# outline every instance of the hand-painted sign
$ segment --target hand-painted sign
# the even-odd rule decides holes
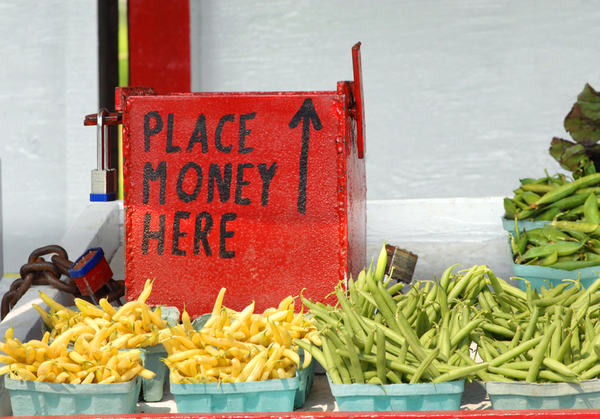
[[[356,139],[356,122],[350,115],[353,99],[352,82],[339,82],[337,91],[321,92],[183,94],[158,96],[124,88],[117,91],[123,112],[125,239],[127,299],[136,298],[148,278],[156,280],[149,303],[184,307],[192,316],[209,312],[221,287],[227,287],[225,305],[240,310],[255,299],[257,311],[275,305],[286,296],[304,292],[310,298],[323,299],[347,273],[355,274],[364,267],[366,230],[364,161],[358,158]]]

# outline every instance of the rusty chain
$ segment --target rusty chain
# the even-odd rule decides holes
[[[69,274],[69,269],[73,263],[68,259],[68,255],[65,249],[57,245],[50,245],[34,250],[30,255],[27,263],[20,268],[20,278],[12,283],[8,292],[3,296],[1,306],[1,321],[32,285],[50,285],[64,292],[71,294],[76,298],[80,298],[93,303],[91,296],[83,296],[74,281]],[[94,296],[98,298],[106,298],[109,302],[118,301],[125,293],[124,281],[117,281],[111,278]],[[50,261],[46,261],[43,256],[52,255]],[[61,276],[66,276],[66,280],[62,281]]]

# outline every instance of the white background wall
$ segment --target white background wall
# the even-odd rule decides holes
[[[596,0],[404,0],[370,1],[352,0],[304,1],[278,0],[246,1],[242,0],[208,1],[191,0],[193,41],[193,88],[200,91],[335,90],[337,80],[352,80],[351,46],[361,40],[366,116],[368,199],[401,198],[469,197],[505,195],[515,188],[519,177],[544,176],[544,169],[555,172],[561,169],[547,153],[552,137],[566,135],[562,123],[586,82],[600,90],[600,2]]]
[[[97,89],[97,35],[96,2],[92,0],[19,0],[0,0],[0,142],[0,157],[2,161],[2,177],[5,272],[17,272],[34,249],[51,244],[57,244],[89,200],[90,171],[95,167],[95,130],[82,124],[85,114],[97,112],[98,100]]]
[[[350,48],[361,40],[367,128],[368,199],[501,196],[509,194],[520,177],[541,176],[545,168],[554,173],[559,167],[547,153],[551,137],[565,135],[562,122],[586,82],[600,90],[600,0],[462,0],[298,1],[276,0],[190,0],[194,91],[236,91],[335,90],[337,80],[352,80]],[[95,167],[95,130],[82,124],[84,115],[97,111],[97,51],[96,2],[91,0],[0,0],[0,156],[2,163],[5,271],[16,273],[34,248],[58,242],[88,202],[90,171]]]

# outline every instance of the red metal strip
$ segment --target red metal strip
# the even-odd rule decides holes
[[[189,92],[191,88],[190,47],[190,27],[189,0],[129,0],[128,4],[129,16],[129,56],[130,86],[152,86],[158,94],[165,94],[173,92]]]
[[[354,83],[355,113],[355,117],[357,125],[357,142],[358,158],[363,159],[366,152],[365,135],[364,107],[363,92],[362,70],[360,49],[361,43],[359,42],[352,47],[353,71]]]

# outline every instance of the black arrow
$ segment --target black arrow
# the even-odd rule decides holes
[[[322,129],[322,125],[314,106],[311,98],[306,98],[298,112],[294,115],[289,124],[289,128],[292,129],[296,128],[302,119],[302,143],[299,168],[299,176],[298,199],[297,208],[298,212],[304,214],[306,210],[306,195],[307,173],[307,166],[310,131],[310,122],[312,121],[315,130],[319,130]]]

